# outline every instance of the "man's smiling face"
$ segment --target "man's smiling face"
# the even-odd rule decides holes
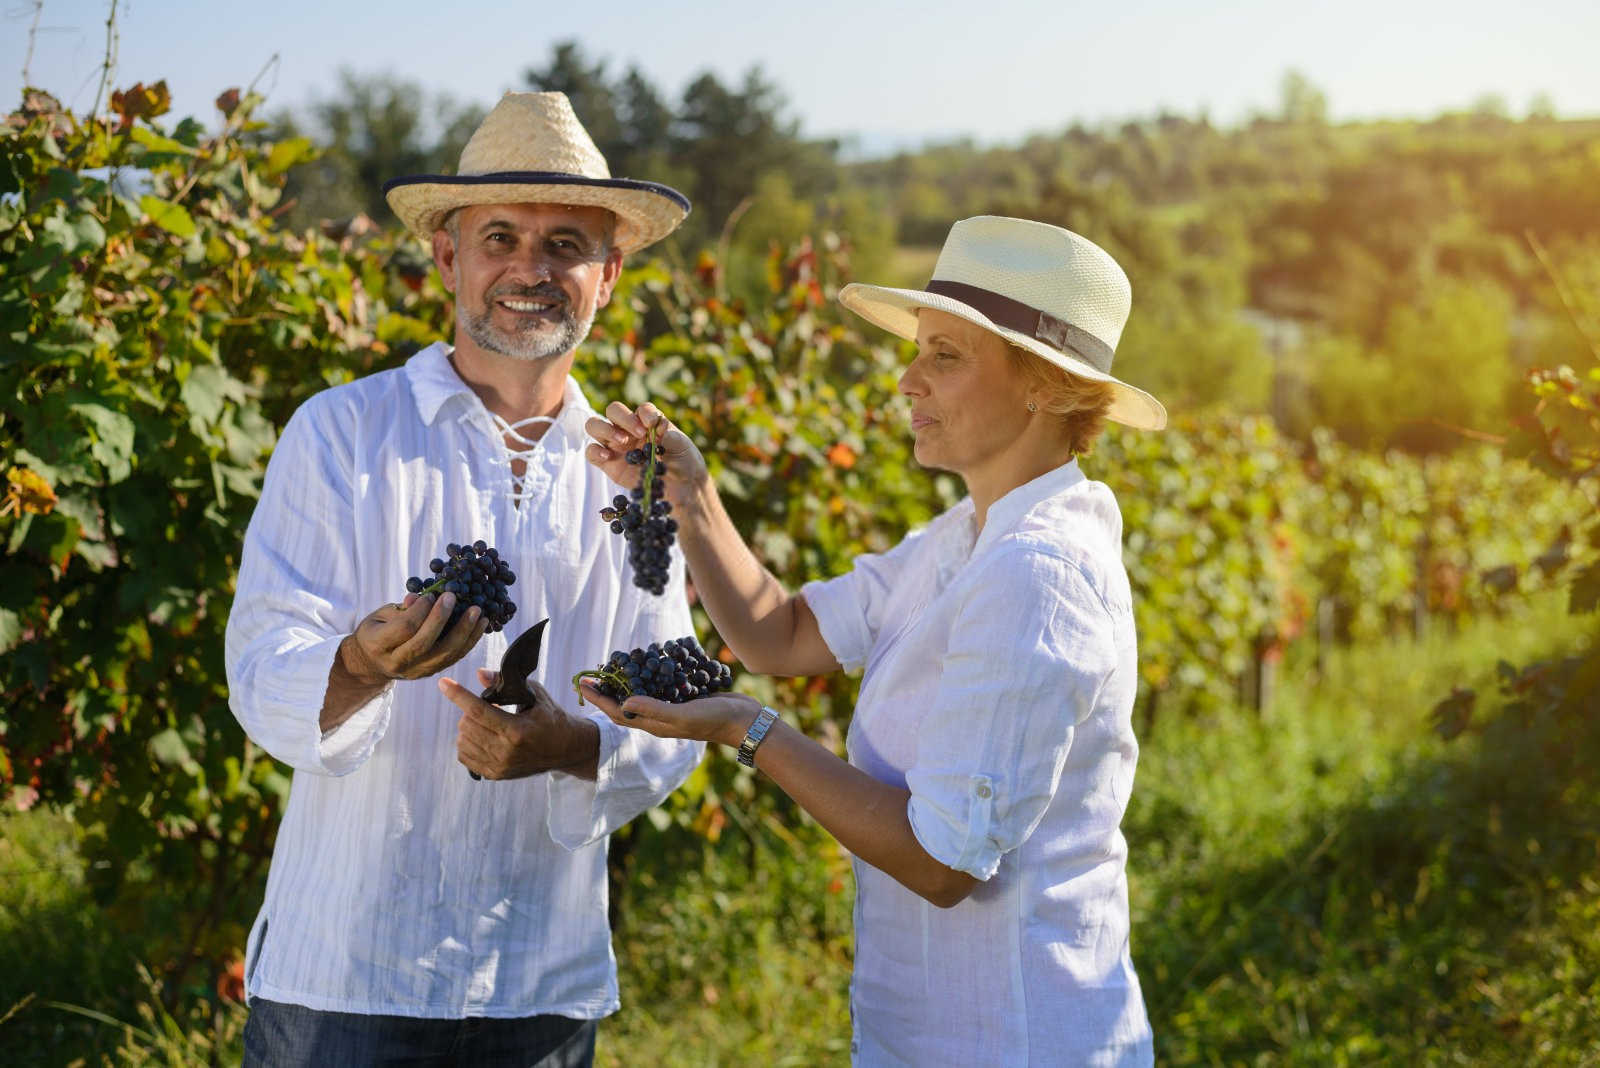
[[[569,353],[587,336],[597,310],[608,302],[620,268],[621,255],[613,248],[614,215],[600,207],[547,204],[467,205],[456,212],[447,227],[434,233],[434,255],[447,289],[455,295],[459,346],[465,339],[486,351],[525,360],[547,359]]]

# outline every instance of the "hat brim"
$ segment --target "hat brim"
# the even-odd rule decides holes
[[[426,175],[397,178],[385,183],[383,190],[391,208],[410,232],[428,242],[451,210],[470,205],[505,203],[545,203],[600,207],[611,211],[618,218],[615,246],[625,254],[640,250],[668,235],[688,216],[690,205],[686,197],[666,185],[630,179],[602,179],[542,172],[504,172],[491,174],[454,176]]]
[[[838,299],[846,308],[895,335],[910,340],[916,340],[919,310],[928,308],[952,314],[1000,337],[1075,375],[1112,386],[1115,393],[1106,417],[1118,423],[1139,429],[1160,430],[1167,425],[1167,414],[1163,405],[1151,395],[1079,359],[1055,349],[1035,338],[996,324],[981,312],[958,300],[940,294],[856,283],[850,283],[839,292]]]

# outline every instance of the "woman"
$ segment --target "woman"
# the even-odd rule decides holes
[[[1018,219],[979,216],[954,225],[925,292],[850,284],[839,295],[844,306],[919,346],[902,379],[919,464],[958,473],[970,496],[885,554],[859,557],[852,572],[787,594],[745,546],[723,509],[698,450],[649,404],[633,411],[618,403],[589,424],[589,458],[620,482],[629,478],[624,453],[662,430],[678,536],[699,594],[721,636],[749,670],[802,676],[866,667],[843,762],[745,695],[728,694],[675,706],[635,696],[619,705],[586,691],[616,721],[659,736],[722,742],[769,776],[853,853],[857,881],[852,1050],[864,1065],[1150,1064],[1151,1037],[1129,949],[1124,840],[1118,827],[1131,787],[1138,748],[1129,723],[1136,689],[1135,636],[1117,505],[1106,486],[1085,479],[1076,462],[1109,419],[1154,430],[1166,424],[1161,404],[1108,373],[1131,302],[1128,280],[1108,253],[1068,230]]]

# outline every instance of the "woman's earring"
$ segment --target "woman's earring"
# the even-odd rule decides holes
[[[1035,402],[1029,401],[1027,404],[1027,409],[1030,413],[1033,412],[1037,412],[1038,408]]]

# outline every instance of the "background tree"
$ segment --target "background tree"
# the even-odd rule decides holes
[[[383,183],[393,177],[422,173],[455,173],[463,147],[487,111],[477,103],[460,103],[445,95],[431,93],[417,82],[383,74],[367,75],[341,69],[336,90],[328,96],[314,100],[303,115],[282,114],[268,133],[272,141],[308,135],[321,149],[317,157],[292,171],[286,191],[289,224],[298,229],[327,220],[346,220],[360,213],[387,225],[395,220],[381,193]]]

